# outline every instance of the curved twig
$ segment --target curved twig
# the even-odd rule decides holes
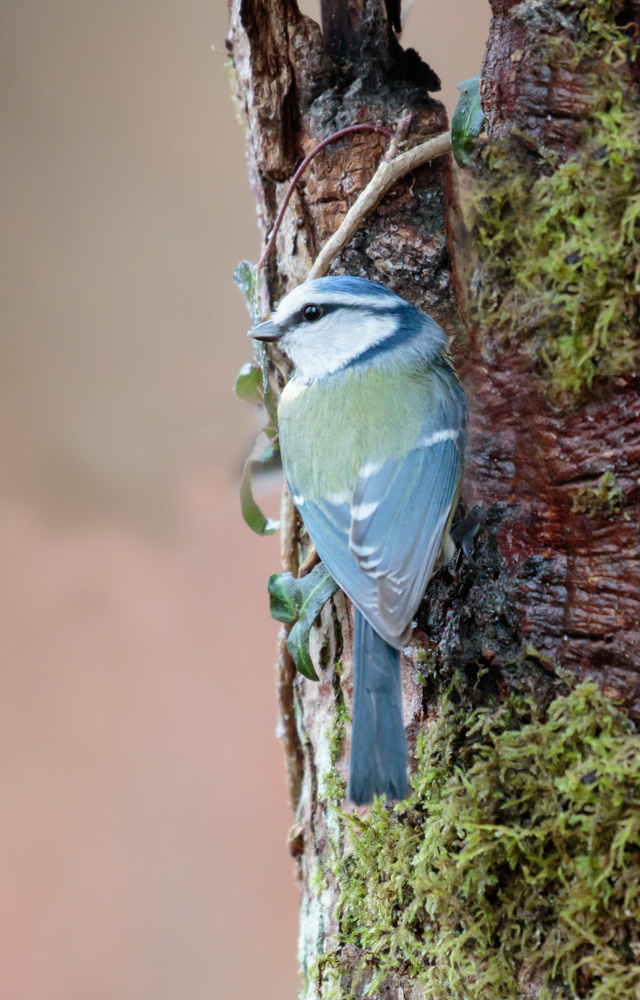
[[[258,271],[262,268],[273,249],[276,237],[282,222],[284,214],[300,177],[319,152],[331,143],[347,135],[358,132],[379,132],[391,140],[392,132],[384,127],[368,123],[350,126],[331,134],[319,143],[303,160],[294,174],[279,210],[268,240],[262,255],[256,266]]]
[[[383,159],[369,184],[363,189],[338,229],[323,246],[308,274],[308,279],[320,277],[326,275],[332,263],[351,240],[368,214],[375,208],[392,186],[406,174],[448,152],[451,147],[451,134],[447,131],[389,159]]]

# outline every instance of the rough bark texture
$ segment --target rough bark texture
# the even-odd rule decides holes
[[[640,508],[640,396],[633,372],[610,379],[587,399],[552,398],[530,342],[504,338],[504,317],[479,305],[478,289],[496,282],[486,255],[477,252],[471,291],[463,275],[471,271],[459,243],[457,267],[453,267],[454,232],[458,232],[448,159],[418,170],[395,188],[337,261],[331,271],[378,279],[435,317],[451,337],[454,356],[469,399],[471,420],[463,507],[481,507],[474,566],[460,558],[432,580],[404,666],[405,720],[412,748],[419,733],[430,728],[446,685],[472,692],[468,705],[499,705],[509,693],[530,694],[542,713],[562,687],[563,671],[593,679],[635,719],[640,719]],[[405,108],[414,114],[411,135],[416,140],[446,129],[444,108],[428,94],[438,79],[415,53],[403,53],[394,33],[399,13],[376,0],[348,3],[322,2],[326,42],[318,25],[299,14],[293,0],[231,0],[229,47],[234,63],[237,94],[247,116],[249,173],[262,227],[268,233],[295,165],[324,135],[356,122],[375,122],[392,128]],[[295,676],[283,642],[280,657],[280,708],[295,820],[290,841],[302,893],[300,955],[306,996],[359,996],[372,981],[376,997],[423,997],[408,958],[383,962],[382,948],[368,957],[357,927],[346,934],[337,904],[348,895],[348,845],[339,803],[349,749],[347,718],[351,706],[350,617],[341,594],[324,611],[313,640],[320,684]],[[593,83],[600,64],[570,15],[578,3],[495,1],[483,72],[483,97],[490,143],[516,134],[518,147],[505,169],[519,171],[523,156],[539,158],[540,172],[580,151],[586,121],[597,106]],[[386,141],[375,134],[344,139],[318,157],[295,195],[266,275],[271,303],[304,279],[315,255],[373,173]],[[477,996],[469,983],[482,982],[482,963],[463,980],[437,979],[437,958],[424,954],[439,985],[428,996]],[[518,989],[489,985],[485,996],[539,996],[543,980],[535,968],[517,969]],[[297,571],[301,524],[288,508],[283,546],[285,568]],[[561,43],[563,30],[575,56],[565,66],[549,56],[549,47]],[[635,88],[636,64],[621,58],[616,68],[623,87]],[[412,917],[411,934],[425,934],[422,909]],[[619,25],[634,20],[634,5],[618,10]],[[392,916],[377,919],[400,927],[396,901]],[[496,297],[509,298],[509,275]],[[479,184],[486,180],[484,167],[478,163]],[[384,967],[382,982],[371,975]],[[467,328],[459,319],[455,294]]]
[[[591,675],[616,698],[623,699],[632,718],[640,721],[640,397],[637,377],[633,371],[600,387],[597,397],[576,408],[574,400],[549,401],[544,380],[537,378],[528,343],[506,345],[497,322],[481,312],[472,332],[471,364],[463,374],[474,418],[466,481],[468,501],[492,508],[491,544],[495,547],[497,578],[479,593],[471,590],[452,633],[465,636],[464,618],[476,618],[473,640],[449,646],[448,655],[490,665],[495,670],[517,658],[525,641],[553,662],[581,676]],[[569,17],[578,4],[515,4],[506,0],[494,0],[492,21],[483,68],[483,104],[492,141],[514,131],[526,151],[565,161],[584,143],[585,125],[599,101],[598,78],[604,68],[600,51],[591,49],[583,32],[584,19]],[[617,475],[622,510],[606,505],[585,511],[575,499],[589,490],[597,493],[599,479],[608,471]],[[613,29],[616,22],[637,33],[636,11],[621,4],[617,19],[613,9],[605,14]],[[635,88],[635,64],[622,62],[616,68],[616,86]],[[549,37],[556,51],[572,53],[566,63],[550,57]],[[515,154],[501,169],[519,169]],[[481,285],[485,269],[481,263],[473,280]],[[501,625],[494,619],[497,606],[502,610]]]

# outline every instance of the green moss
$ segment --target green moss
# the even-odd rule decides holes
[[[345,726],[349,719],[341,686],[342,664],[340,660],[335,665],[332,679],[334,694],[334,714],[332,722],[327,732],[327,739],[331,769],[322,775],[322,785],[320,793],[320,800],[326,802],[339,802],[343,800],[346,793],[346,785],[335,770],[335,766],[342,755],[345,736]]]
[[[482,321],[530,343],[552,392],[581,400],[593,387],[634,369],[640,360],[639,316],[640,294],[640,102],[635,84],[620,68],[634,58],[637,47],[630,34],[614,26],[616,15],[624,19],[622,0],[564,0],[561,15],[573,25],[574,37],[548,35],[548,48],[539,58],[553,70],[578,70],[591,108],[579,151],[563,162],[543,148],[531,153],[531,142],[519,132],[489,144],[482,153],[482,179],[476,206],[478,213],[475,234],[484,272],[476,300]]]
[[[437,667],[431,652],[421,647],[413,647],[413,655],[414,665],[413,675],[414,679],[425,688],[431,683],[437,679]]]
[[[332,770],[323,774],[322,787],[320,794],[320,799],[324,802],[339,802],[344,799],[346,792],[346,784],[339,776],[337,772]]]
[[[522,996],[532,979],[542,987],[541,997],[582,997],[591,1000],[636,1000],[640,990],[640,743],[627,717],[589,681],[553,701],[543,718],[525,698],[512,698],[495,709],[468,710],[444,701],[441,716],[420,739],[412,798],[392,808],[378,800],[364,818],[339,812],[347,837],[346,850],[331,863],[341,892],[339,948],[319,960],[312,973],[316,994],[323,999],[363,995],[376,996],[390,971],[418,982],[430,1000],[508,1000]]]
[[[620,486],[617,475],[611,471],[607,471],[600,478],[596,486],[583,486],[579,488],[575,492],[571,509],[573,513],[581,513],[591,517],[602,511],[619,512],[624,506],[624,495]],[[629,519],[629,514],[624,514],[625,519]]]
[[[313,893],[318,897],[325,890],[327,883],[326,874],[321,865],[318,863],[309,879],[309,885]]]

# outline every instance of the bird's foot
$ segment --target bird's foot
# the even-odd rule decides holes
[[[473,568],[478,569],[480,568],[473,558],[473,541],[478,530],[485,510],[480,506],[476,506],[470,510],[460,522],[451,530],[450,535],[455,544],[460,546],[466,558]]]

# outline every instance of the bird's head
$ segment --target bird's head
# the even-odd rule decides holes
[[[296,377],[311,383],[354,364],[382,364],[391,352],[412,352],[418,349],[424,355],[441,353],[446,343],[444,333],[431,318],[380,284],[363,278],[336,276],[312,279],[300,285],[284,297],[269,320],[250,331],[250,337],[266,342],[276,342],[293,363]]]

